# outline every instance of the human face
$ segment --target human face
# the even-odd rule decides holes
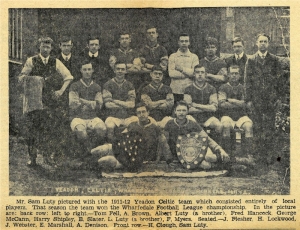
[[[131,42],[131,39],[129,34],[124,34],[126,35],[120,35],[119,42],[120,42],[120,46],[123,48],[128,48]]]
[[[127,73],[126,65],[125,63],[123,64],[124,63],[115,65],[114,72],[117,78],[118,79],[120,79],[118,80],[124,79],[126,73]]]
[[[157,84],[160,83],[161,83],[163,76],[163,72],[159,70],[155,70],[151,72],[150,75],[153,82]]]
[[[145,106],[144,106],[137,108],[136,111],[137,116],[140,122],[144,122],[148,121],[149,112],[147,110]]]
[[[80,69],[82,76],[83,79],[91,79],[92,75],[94,71],[91,63],[87,63],[89,64],[82,65],[81,69]]]
[[[217,47],[214,45],[208,45],[208,47],[207,45],[205,49],[206,53],[206,56],[210,57],[214,57],[216,55]]]
[[[147,30],[147,32],[146,36],[148,41],[153,42],[157,41],[158,35],[157,30],[156,32],[156,28],[151,28]]]
[[[230,67],[229,72],[229,82],[232,83],[237,83],[239,81],[240,77],[239,68],[234,68]]]
[[[189,37],[190,36],[180,36],[179,39],[178,44],[180,49],[187,50],[190,44]]]
[[[71,50],[73,46],[71,39],[70,41],[65,42],[61,42],[60,44],[60,48],[63,54],[67,56],[71,53]]]
[[[52,47],[50,43],[43,43],[43,41],[40,45],[40,54],[45,58],[47,58],[49,56],[52,49]]]
[[[206,81],[206,72],[204,67],[200,67],[202,68],[196,68],[194,71],[194,73],[195,81],[199,83],[202,83]]]
[[[94,54],[98,51],[100,47],[99,42],[99,40],[97,39],[93,40],[90,40],[88,46],[90,52]]]
[[[176,117],[178,120],[182,120],[186,119],[186,117],[188,113],[188,108],[186,106],[182,105],[178,105],[175,109],[175,113]]]
[[[234,53],[238,55],[242,53],[244,51],[244,47],[242,43],[243,42],[234,42],[232,46]]]
[[[258,50],[264,53],[266,51],[267,51],[269,44],[269,42],[268,37],[264,36],[259,36],[257,40],[256,44],[258,48]]]

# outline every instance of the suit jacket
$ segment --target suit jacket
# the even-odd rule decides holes
[[[93,58],[89,56],[89,50],[85,50],[81,53],[80,58],[83,58],[91,61],[92,64],[94,69],[93,78],[95,82],[103,88],[103,85],[114,76],[113,71],[109,65],[109,55],[107,51],[103,48],[101,47],[98,51],[98,56]]]
[[[254,106],[256,110],[265,113],[274,113],[274,103],[283,96],[284,92],[280,89],[284,85],[280,63],[278,57],[268,52],[265,58],[263,60],[257,53],[252,56],[248,58],[248,61],[246,65],[245,82],[246,93],[245,102],[252,101]]]
[[[81,78],[80,67],[80,62],[78,57],[74,56],[74,54],[72,54],[70,59],[67,61],[63,58],[61,52],[57,57],[68,69],[71,73],[73,77],[73,82],[77,81]]]
[[[241,74],[240,83],[243,84],[244,84],[244,75],[245,71],[246,63],[248,59],[247,55],[244,53],[242,57],[238,60],[237,61],[234,54],[229,57],[225,59],[225,61],[227,65],[227,70],[230,66],[234,65],[238,65],[240,68]]]

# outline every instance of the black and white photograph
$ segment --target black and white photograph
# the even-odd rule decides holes
[[[202,196],[291,195],[290,157],[290,6],[258,7],[205,7],[147,8],[8,8],[8,40],[9,134],[9,196],[146,196]]]

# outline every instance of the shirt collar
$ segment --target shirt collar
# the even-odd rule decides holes
[[[64,55],[62,52],[61,54],[62,56],[65,61],[67,57],[68,59],[69,61],[71,57],[71,53],[68,55]]]
[[[121,48],[118,49],[118,50],[123,53],[125,54],[129,53],[133,51],[132,49],[126,50],[125,50]]]
[[[94,55],[94,57],[98,57],[98,51],[95,53],[94,54],[92,53],[89,51],[89,57],[92,57]]]
[[[46,59],[46,63],[48,63],[50,55],[46,58],[44,57],[40,54],[39,55],[43,62],[43,64],[45,59]]]
[[[184,53],[182,52],[178,49],[177,54],[181,56],[185,56],[190,57],[191,55],[191,53],[189,49],[186,50],[188,51]]]
[[[159,47],[159,46],[158,42],[155,46],[151,47],[148,45],[145,46],[150,49],[154,49]]]
[[[81,82],[84,86],[89,87],[93,84],[93,79],[89,85],[87,85],[81,78],[80,80]]]
[[[149,85],[151,85],[149,86],[157,90],[160,89],[163,85],[163,83],[161,83],[157,88],[153,83],[152,85],[152,81]]]
[[[258,50],[258,52],[257,52],[260,57],[264,56],[265,58],[267,56],[268,52],[267,50],[264,54],[260,53],[262,52]]]
[[[198,89],[203,90],[205,87],[206,89],[207,83],[206,81],[204,85],[203,86],[203,87],[196,86],[198,85],[194,82],[193,81],[193,86],[197,88]]]
[[[216,56],[215,57],[215,58],[211,60],[210,60],[206,57],[204,57],[205,60],[209,62],[214,62],[218,60],[220,58]]]
[[[239,58],[241,59],[243,57],[244,53],[243,51],[240,55],[239,53]],[[236,59],[238,58],[238,55],[236,53],[234,54]]]

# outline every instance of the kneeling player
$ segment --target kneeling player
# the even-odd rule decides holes
[[[229,67],[228,71],[229,75],[229,82],[221,86],[219,90],[220,94],[219,100],[219,104],[222,116],[221,120],[223,127],[223,139],[224,143],[222,145],[227,152],[230,153],[232,152],[232,143],[230,139],[230,135],[234,128],[242,129],[245,133],[245,138],[242,151],[243,153],[243,158],[238,157],[236,158],[237,162],[253,164],[253,123],[247,115],[245,110],[244,95],[244,87],[240,83],[240,70],[239,66],[234,65]]]
[[[227,153],[212,139],[211,139],[198,123],[197,123],[186,118],[189,111],[189,105],[184,101],[178,101],[175,106],[175,113],[176,117],[168,122],[165,127],[165,134],[173,157],[173,161],[176,161],[180,155],[186,154],[188,162],[190,158],[199,159],[198,155],[202,154],[201,159],[204,159],[200,162],[195,160],[191,162],[192,166],[204,169],[208,169],[212,167],[212,163],[218,162],[218,158],[216,154],[218,154],[220,158],[224,163],[229,162],[230,159]],[[192,132],[196,134],[194,140],[186,141],[187,144],[182,151],[176,151],[180,144],[176,144],[178,140],[184,137],[190,137]],[[201,145],[199,150],[199,142],[196,141],[195,138],[199,138],[200,141],[206,142],[209,148],[201,147]],[[199,152],[202,152],[202,148],[208,151],[204,154]],[[188,163],[187,167],[188,169],[190,165]]]
[[[90,141],[88,138],[88,130],[94,131],[98,139],[103,139],[106,134],[106,127],[104,123],[101,119],[97,117],[96,112],[101,109],[103,103],[101,91],[101,87],[92,80],[92,75],[94,71],[92,64],[88,61],[83,61],[80,69],[82,76],[80,80],[72,84],[69,91],[69,96],[70,118],[72,119],[71,126],[72,130],[76,135],[83,148],[83,156],[90,152],[91,147],[90,145]]]

